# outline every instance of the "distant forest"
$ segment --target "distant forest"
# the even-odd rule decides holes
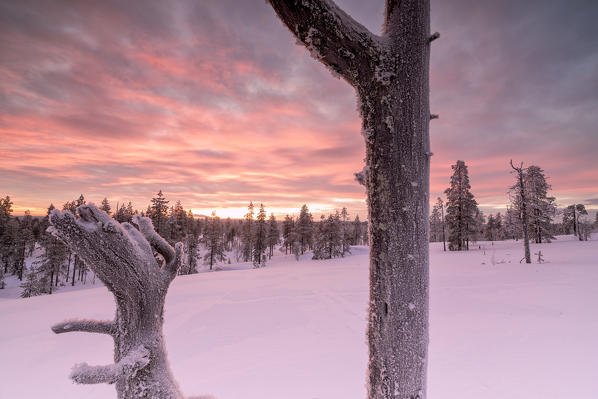
[[[182,241],[186,252],[179,274],[196,274],[201,264],[205,270],[213,270],[216,265],[236,262],[252,262],[254,268],[264,267],[276,250],[298,257],[309,252],[314,260],[343,257],[350,253],[352,245],[368,245],[368,225],[357,216],[351,221],[345,208],[315,220],[307,205],[303,205],[297,217],[288,215],[278,221],[273,214],[267,216],[263,203],[257,209],[251,201],[244,219],[222,219],[215,215],[196,217],[178,201],[172,204],[160,190],[144,211],[136,210],[130,202],[112,207],[106,197],[98,207],[119,222],[134,223],[135,215],[146,216],[151,219],[156,231],[171,244]],[[533,165],[524,169],[519,183],[515,182],[509,189],[510,204],[504,214],[499,213],[484,215],[479,208],[470,186],[467,167],[464,161],[458,161],[452,167],[453,172],[444,199],[439,197],[431,210],[429,221],[430,242],[443,242],[444,250],[468,250],[473,242],[511,239],[518,240],[524,237],[523,209],[527,214],[527,231],[529,239],[536,243],[551,242],[558,234],[573,234],[581,240],[590,239],[591,231],[598,228],[598,215],[591,221],[584,204],[571,204],[559,210],[555,198],[549,195],[550,187],[542,169]],[[57,208],[51,203],[45,217],[34,217],[28,212],[23,216],[13,216],[13,202],[9,196],[0,199],[0,289],[4,289],[6,276],[15,276],[20,282],[23,297],[45,294],[50,294],[65,285],[87,284],[90,277],[95,283],[95,276],[88,276],[89,271],[85,264],[60,241],[49,232],[49,215]],[[87,202],[82,194],[78,199],[64,203],[61,209],[77,215],[77,208]]]

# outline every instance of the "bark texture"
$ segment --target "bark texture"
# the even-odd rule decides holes
[[[50,232],[60,239],[89,266],[114,295],[117,307],[115,319],[111,321],[71,320],[53,326],[52,330],[57,334],[75,331],[109,334],[114,340],[114,364],[106,366],[90,366],[85,363],[74,366],[71,377],[75,382],[84,384],[105,383],[115,384],[119,399],[153,398],[160,399],[183,399],[182,395],[170,371],[162,331],[165,296],[170,283],[176,275],[183,253],[182,243],[178,243],[175,250],[154,231],[150,218],[135,217],[133,223],[137,226],[127,223],[120,224],[92,204],[78,207],[79,219],[69,212],[53,211],[50,216]],[[163,257],[164,261],[157,262],[152,247]]]
[[[370,250],[370,297],[368,331],[369,348],[368,395],[370,399],[394,398],[407,399],[425,399],[428,337],[428,242],[429,166],[431,153],[429,147],[429,43],[438,37],[429,33],[429,0],[387,0],[383,36],[374,35],[328,0],[269,0],[281,20],[308,49],[312,55],[355,87],[358,95],[366,148],[366,167],[356,176],[365,184],[368,196]]]

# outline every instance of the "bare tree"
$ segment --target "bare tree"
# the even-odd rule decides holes
[[[119,399],[145,398],[178,399],[183,398],[170,370],[165,349],[162,329],[165,297],[170,283],[175,277],[182,258],[183,248],[181,243],[177,243],[174,249],[156,233],[149,218],[135,216],[133,222],[138,228],[128,223],[120,224],[94,205],[78,206],[79,219],[68,211],[62,212],[55,210],[50,215],[50,232],[60,239],[89,266],[114,295],[117,306],[115,319],[111,321],[69,320],[53,326],[52,330],[57,334],[75,331],[109,334],[114,340],[114,364],[106,366],[90,366],[85,363],[76,365],[73,369],[71,377],[75,382],[85,384],[106,383],[115,384]],[[160,255],[156,258],[152,248]]]
[[[514,167],[512,160],[510,162],[511,166],[517,174],[518,184],[518,188],[516,191],[520,201],[521,205],[521,217],[524,240],[524,246],[525,258],[527,264],[531,263],[531,257],[529,243],[528,221],[527,208],[527,202],[525,190],[524,179],[524,173],[523,163],[518,167]]]
[[[429,146],[429,62],[430,42],[440,36],[429,32],[429,0],[386,0],[385,17],[382,36],[374,35],[330,0],[268,0],[281,20],[306,47],[314,57],[353,86],[357,92],[366,147],[366,167],[357,176],[366,186],[368,197],[370,248],[370,301],[368,331],[369,347],[368,398],[425,398],[428,338],[428,260],[429,166],[431,153]]]

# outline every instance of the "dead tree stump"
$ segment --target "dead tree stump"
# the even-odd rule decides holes
[[[50,232],[62,241],[81,258],[114,295],[117,307],[115,319],[111,321],[69,320],[53,326],[52,330],[57,334],[75,331],[109,334],[114,340],[114,364],[106,366],[90,366],[85,363],[75,365],[70,377],[77,383],[86,384],[104,383],[115,384],[119,399],[157,398],[162,399],[183,399],[182,395],[169,368],[162,330],[165,297],[170,283],[176,275],[182,258],[183,248],[182,243],[177,243],[174,249],[155,232],[149,218],[136,216],[131,224],[118,222],[92,204],[78,207],[79,218],[68,212],[53,211],[50,216]],[[155,258],[153,248],[161,257]]]

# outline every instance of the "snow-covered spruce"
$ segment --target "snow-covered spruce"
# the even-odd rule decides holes
[[[170,283],[175,277],[180,264],[183,251],[182,243],[177,243],[174,249],[156,233],[149,218],[135,216],[132,224],[118,222],[92,204],[76,208],[81,218],[77,218],[70,212],[53,211],[50,216],[50,232],[60,239],[89,266],[114,295],[118,307],[114,321],[70,320],[53,326],[52,330],[57,334],[74,331],[101,333],[111,335],[114,340],[114,356],[115,364],[106,366],[90,366],[85,363],[74,366],[71,377],[74,381],[83,384],[108,383],[115,384],[119,399],[155,398],[160,399],[183,399],[182,395],[169,368],[162,330],[165,297]],[[164,258],[161,266],[154,256],[152,247]]]
[[[315,58],[351,84],[357,91],[366,147],[366,172],[358,176],[367,188],[371,252],[370,265],[370,302],[368,332],[369,348],[368,392],[370,399],[394,398],[411,399],[426,397],[426,379],[428,335],[428,247],[429,169],[430,155],[428,127],[430,118],[429,101],[429,64],[430,42],[438,37],[429,32],[429,0],[386,0],[384,31],[382,36],[374,35],[329,0],[268,0],[282,21]]]

